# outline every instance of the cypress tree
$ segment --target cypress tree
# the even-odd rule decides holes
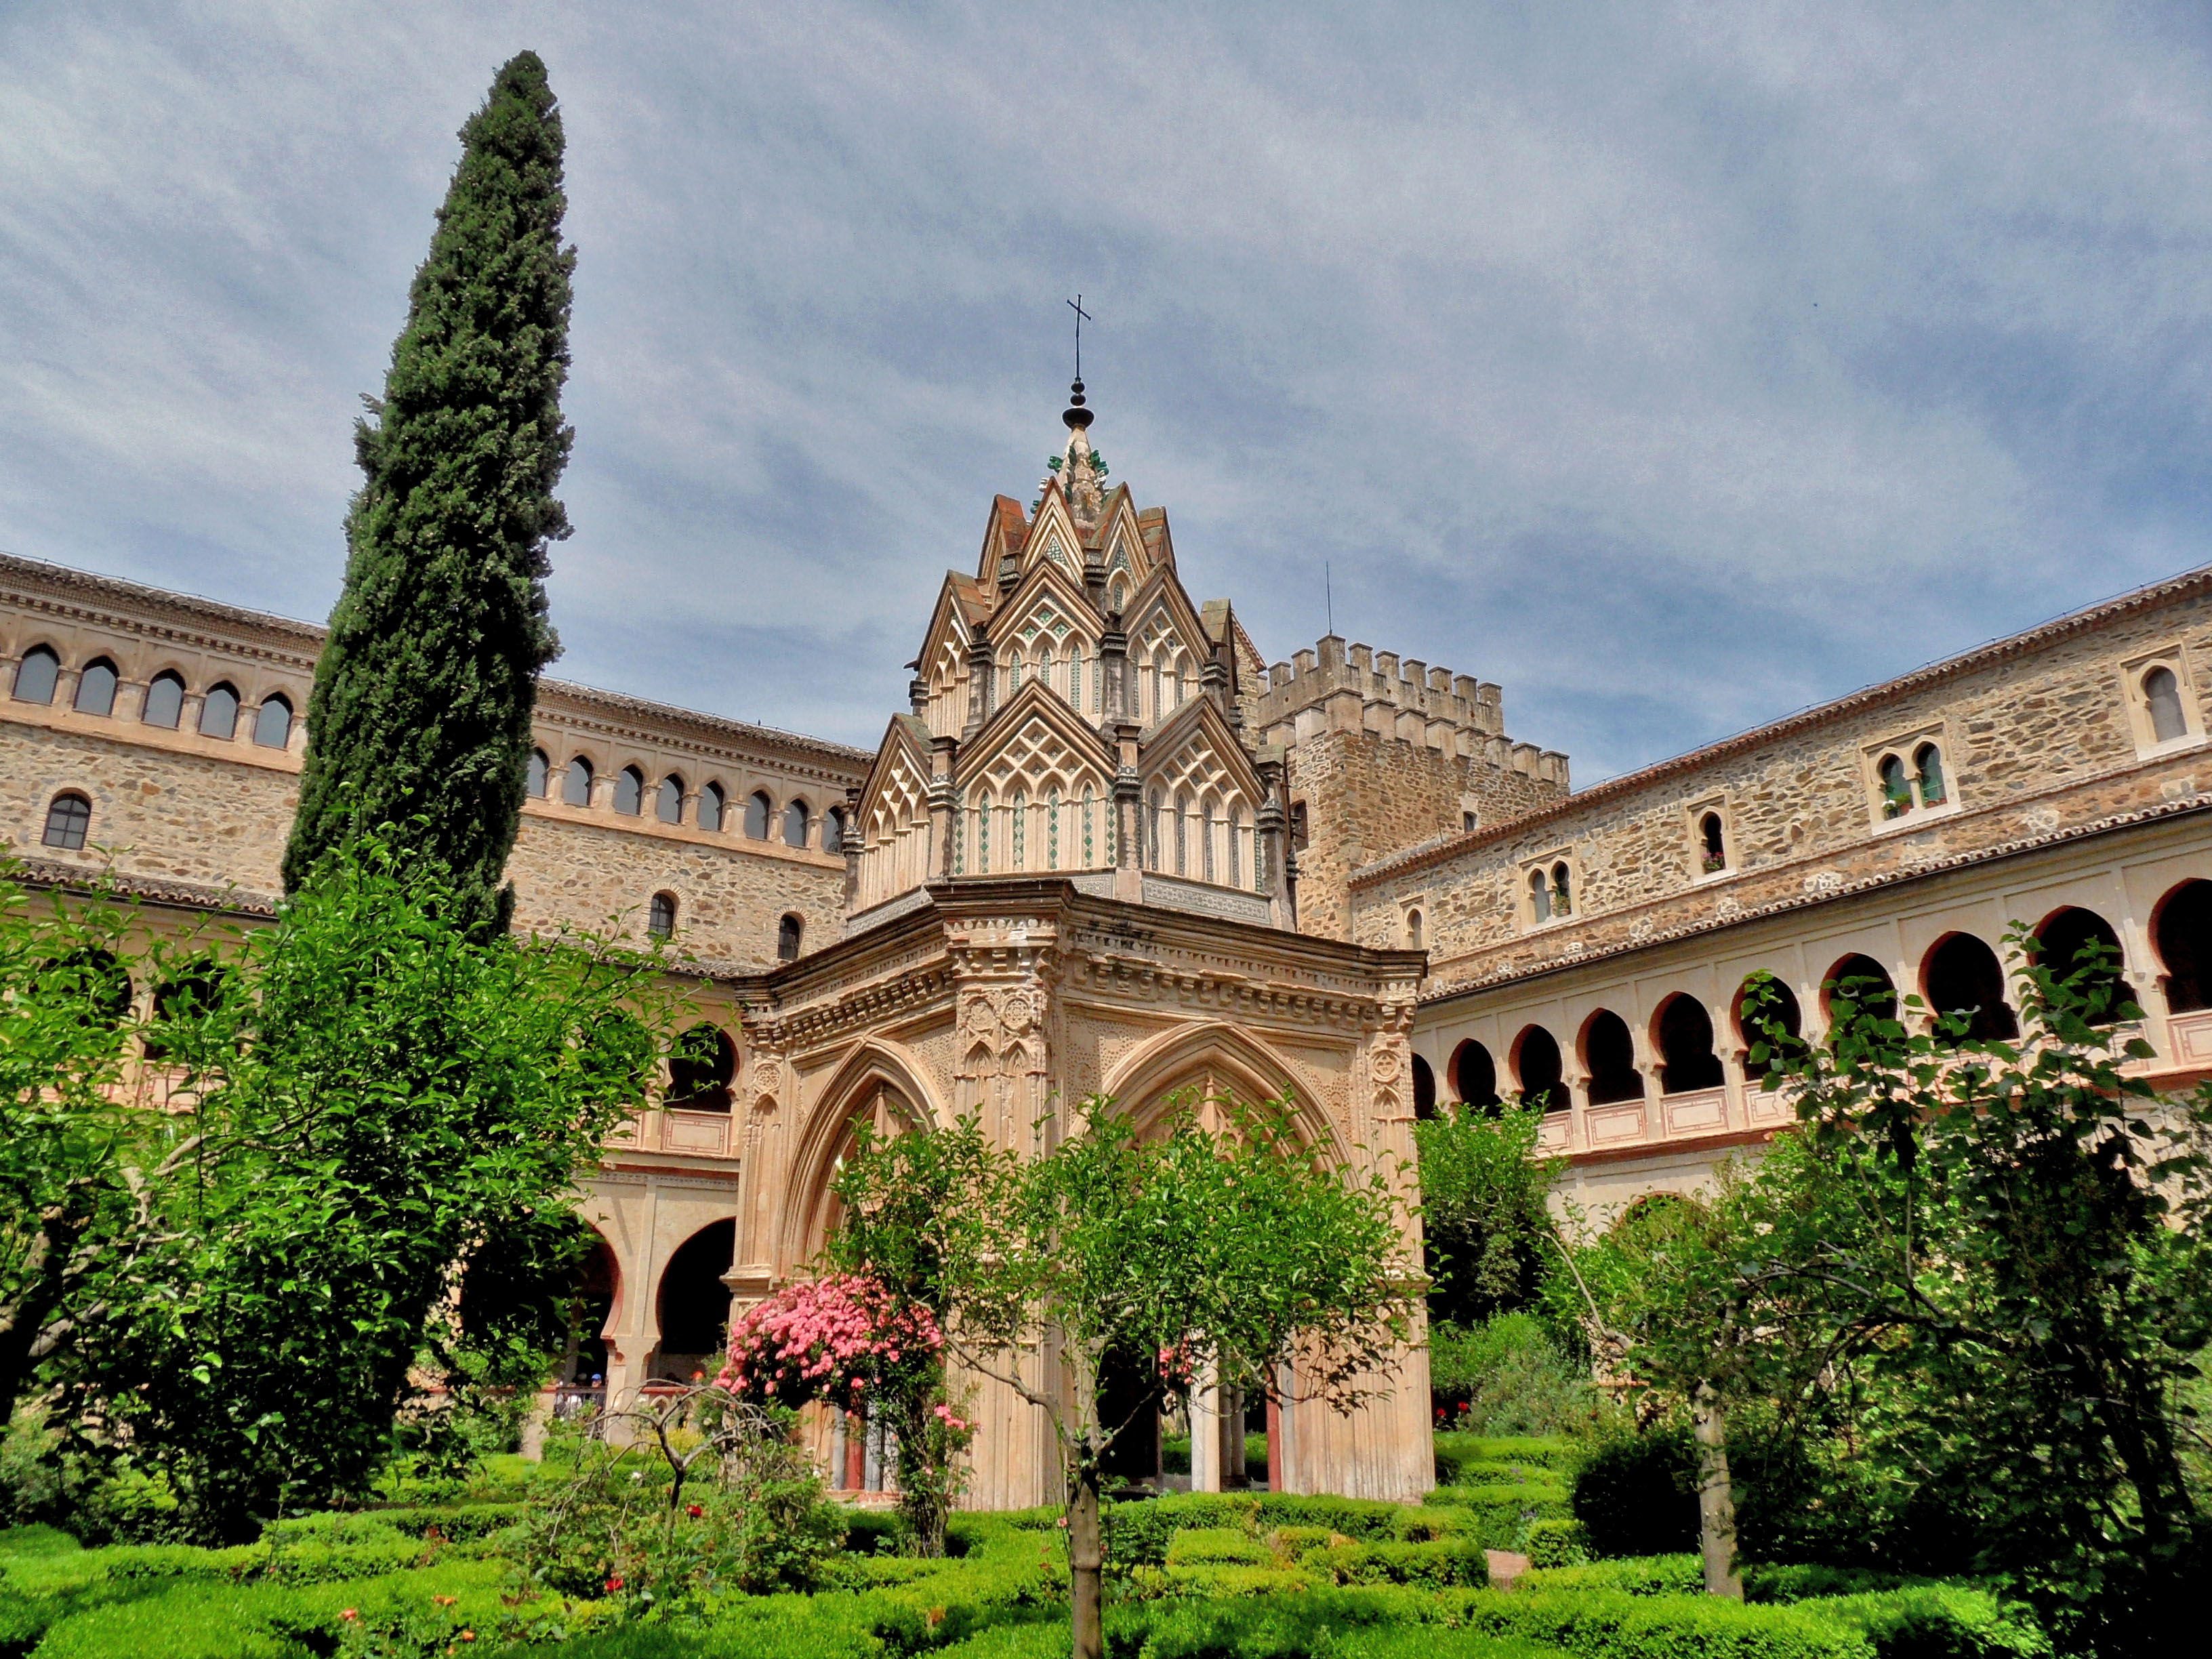
[[[561,416],[574,249],[562,246],[563,131],[542,60],[526,51],[500,69],[484,103],[460,131],[463,149],[394,347],[381,400],[366,398],[355,441],[364,480],[347,514],[348,569],[313,686],[299,807],[283,869],[288,890],[295,890],[325,854],[362,831],[395,824],[403,848],[452,872],[469,925],[484,934],[505,930],[514,891],[501,884],[525,797],[537,674],[559,653],[544,587],[550,543],[570,533],[564,507],[553,494],[574,439]]]

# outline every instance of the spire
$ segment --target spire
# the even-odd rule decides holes
[[[1097,523],[1103,511],[1104,494],[1101,468],[1087,434],[1095,415],[1086,405],[1083,381],[1079,377],[1071,385],[1070,403],[1062,417],[1070,433],[1059,474],[1072,513],[1079,526],[1087,528]]]

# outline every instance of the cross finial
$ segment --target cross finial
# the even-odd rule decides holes
[[[1075,379],[1079,383],[1082,380],[1080,357],[1080,337],[1082,322],[1093,319],[1084,309],[1081,302],[1082,297],[1079,293],[1075,298],[1066,301],[1075,313]]]

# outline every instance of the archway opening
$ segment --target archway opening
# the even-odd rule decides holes
[[[1793,992],[1779,978],[1749,976],[1737,992],[1731,1014],[1744,1049],[1747,1080],[1764,1091],[1775,1086],[1774,1064],[1793,1062],[1805,1054],[1801,1007]],[[1754,987],[1760,993],[1756,1005],[1751,1000]],[[1767,1051],[1763,1056],[1758,1052],[1763,1045]]]
[[[1696,997],[1679,993],[1664,1002],[1656,1022],[1656,1039],[1661,1059],[1661,1087],[1662,1094],[1679,1094],[1720,1088],[1724,1081],[1721,1062],[1713,1048],[1713,1028],[1708,1012]]]
[[[2081,907],[2066,907],[2048,918],[2036,932],[2039,963],[2090,1000],[2099,1012],[2092,1016],[2101,1024],[2118,1023],[2121,1006],[2136,1002],[2136,991],[2121,972],[2124,958],[2118,932],[2101,915]]]
[[[660,1336],[650,1374],[657,1378],[689,1382],[696,1372],[711,1373],[719,1367],[726,1340],[731,1294],[723,1279],[734,1260],[735,1219],[714,1222],[691,1237],[671,1257],[662,1276],[657,1301]]]
[[[1893,979],[1880,963],[1864,954],[1852,954],[1839,960],[1830,970],[1823,983],[1823,1010],[1832,1023],[1838,1017],[1839,1003],[1849,1003],[1863,1015],[1892,1020],[1897,1018],[1897,997]]]
[[[2161,902],[2154,921],[2153,935],[2164,974],[2164,984],[2170,1012],[2179,1013],[2212,1007],[2212,881],[2190,880],[2172,890]]]
[[[1570,1103],[1563,1079],[1563,1059],[1557,1041],[1545,1027],[1533,1024],[1524,1029],[1516,1039],[1512,1056],[1513,1069],[1523,1102],[1547,1112],[1567,1110]]]
[[[1610,1010],[1601,1009],[1591,1015],[1584,1025],[1582,1042],[1583,1061],[1589,1075],[1588,1098],[1592,1106],[1641,1099],[1645,1092],[1644,1078],[1636,1067],[1632,1036],[1623,1018]]]
[[[2018,1022],[2005,999],[2003,969],[1993,950],[1976,935],[1962,933],[1950,934],[1932,948],[1923,965],[1923,993],[1937,1021],[1937,1041],[2008,1041],[2018,1036]],[[1942,1028],[1945,1016],[1964,1015],[1967,1021],[1962,1036],[1954,1036]]]
[[[1414,1115],[1419,1121],[1435,1119],[1437,1104],[1437,1082],[1433,1070],[1425,1058],[1416,1054],[1412,1060]]]
[[[1462,1042],[1454,1054],[1450,1066],[1453,1085],[1460,1101],[1469,1106],[1487,1109],[1499,1105],[1495,1062],[1486,1046],[1471,1039]]]

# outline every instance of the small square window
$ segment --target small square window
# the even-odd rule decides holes
[[[1954,811],[1958,805],[1951,763],[1952,753],[1946,726],[1939,722],[1867,747],[1863,752],[1869,807],[1877,830],[1916,825],[1931,816]]]

